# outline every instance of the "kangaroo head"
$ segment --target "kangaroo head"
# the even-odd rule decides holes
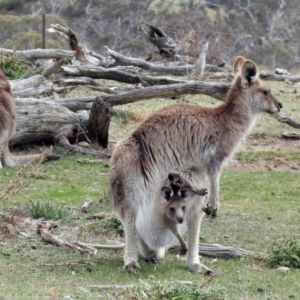
[[[185,215],[186,209],[186,200],[189,194],[189,190],[186,188],[178,189],[180,188],[168,187],[163,187],[162,189],[162,193],[165,200],[167,201],[165,207],[165,215],[170,219],[176,222],[177,223],[183,223]]]
[[[243,98],[246,98],[246,100],[253,102],[252,108],[258,112],[264,112],[272,114],[278,113],[282,107],[282,105],[272,94],[269,85],[263,80],[259,78],[258,69],[256,64],[252,61],[240,56],[235,59],[234,66],[234,71],[236,79],[234,83],[237,89],[243,91]]]

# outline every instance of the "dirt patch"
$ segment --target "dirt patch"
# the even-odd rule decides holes
[[[239,151],[276,151],[280,152],[291,151],[300,151],[300,140],[293,139],[289,139],[263,136],[250,136],[240,147]],[[258,161],[252,163],[245,162],[241,162],[234,158],[231,160],[227,166],[227,168],[239,170],[259,171],[300,171],[300,161],[288,159],[284,157],[277,157],[272,160],[259,159]]]

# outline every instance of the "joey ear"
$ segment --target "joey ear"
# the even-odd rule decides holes
[[[172,189],[169,187],[162,187],[161,191],[164,198],[165,198],[168,202],[173,193]]]
[[[243,64],[246,60],[247,59],[241,56],[237,56],[234,62],[233,67],[234,71],[234,75],[239,74],[237,73],[241,73],[240,72]]]
[[[256,65],[253,61],[249,60],[245,60],[242,66],[241,71],[241,75],[242,81],[243,83],[248,85],[249,87],[258,77],[258,70]]]
[[[182,199],[184,199],[188,197],[189,196],[190,188],[183,188],[179,190],[179,194]]]
[[[208,194],[208,192],[206,188],[203,189],[193,190],[194,193],[201,196],[206,196],[204,195]]]

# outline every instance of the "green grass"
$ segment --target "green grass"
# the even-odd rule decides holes
[[[260,299],[298,299],[300,294],[300,270],[292,268],[288,273],[283,274],[270,267],[262,260],[245,258],[241,259],[217,259],[202,257],[201,261],[215,272],[213,279],[189,272],[185,267],[185,262],[175,254],[167,253],[165,259],[155,264],[148,264],[140,259],[141,272],[137,274],[127,274],[123,268],[123,251],[98,250],[97,252],[82,255],[44,243],[36,233],[36,227],[23,222],[17,222],[14,218],[6,219],[0,216],[0,299],[60,299],[69,294],[74,299],[227,299],[233,300]],[[288,239],[300,239],[299,223],[300,217],[299,197],[300,191],[300,174],[297,170],[268,172],[225,169],[222,173],[220,199],[221,204],[220,215],[216,220],[204,219],[201,231],[201,242],[225,245],[266,253],[273,247],[274,242],[283,243]],[[70,155],[56,147],[54,151],[62,153],[61,160],[39,166],[38,173],[27,177],[26,184],[21,191],[5,202],[0,203],[0,213],[13,212],[18,219],[32,216],[28,210],[30,204],[51,200],[51,208],[57,213],[62,206],[71,210],[71,217],[65,216],[51,232],[56,235],[70,242],[78,240],[83,242],[109,244],[124,242],[122,228],[109,207],[107,180],[108,161],[98,164],[80,164],[76,161],[81,155]],[[255,151],[255,143],[237,154],[236,158],[242,162],[248,163],[279,158],[289,161],[299,161],[300,157],[296,148],[286,151]],[[279,136],[282,131],[291,130],[287,125],[281,124],[269,116],[260,115],[251,137],[265,137],[267,143],[269,137]],[[142,119],[160,107],[175,103],[175,100],[147,100],[147,101],[119,107]],[[289,88],[279,83],[271,84],[276,96],[283,102],[285,113],[291,113],[295,119],[300,119],[300,114]],[[113,117],[110,128],[110,138],[116,140],[129,134],[137,125],[136,121]],[[0,169],[0,192],[4,190],[20,168]],[[135,285],[127,291],[101,291],[91,287],[105,284],[124,285]],[[219,102],[208,97],[194,96],[185,96],[187,102],[205,105],[217,105]],[[87,214],[81,213],[78,207],[88,198],[94,202]],[[87,217],[93,214],[102,214],[103,220],[88,220]],[[180,281],[190,281],[192,285],[183,285]]]

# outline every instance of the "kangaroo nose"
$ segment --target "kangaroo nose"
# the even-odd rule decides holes
[[[177,220],[179,221],[177,222],[181,224],[182,222],[183,224],[183,218],[179,217]]]

